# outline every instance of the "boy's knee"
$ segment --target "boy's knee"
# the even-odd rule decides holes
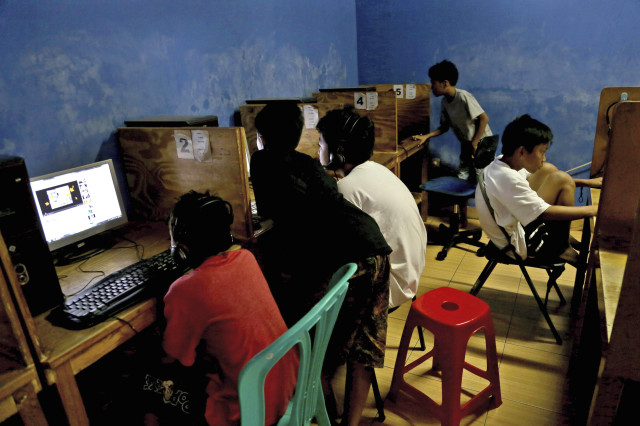
[[[551,174],[550,177],[555,184],[559,187],[575,190],[575,182],[571,176],[567,173],[556,169],[556,171]]]

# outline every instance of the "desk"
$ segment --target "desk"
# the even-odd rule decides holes
[[[637,306],[640,295],[640,187],[634,183],[640,181],[640,157],[637,153],[637,147],[640,142],[640,102],[630,102],[619,103],[612,111],[611,130],[606,151],[602,191],[591,190],[593,202],[598,205],[597,219],[593,225],[593,233],[584,288],[578,316],[569,374],[575,402],[576,423],[609,424],[625,411],[620,405],[626,383],[640,382],[640,314]]]
[[[14,268],[2,235],[0,235],[0,334],[1,338],[0,343],[0,422],[18,413],[26,425],[38,425],[48,424],[38,400],[37,394],[41,389],[41,383],[38,376],[35,363],[28,344],[28,339],[22,326],[20,306],[26,306]],[[20,305],[16,300],[20,300],[25,305]],[[20,295],[22,299],[15,297],[16,293]]]
[[[70,330],[55,326],[45,319],[47,313],[35,317],[35,333],[41,353],[39,361],[49,385],[56,385],[70,425],[89,425],[89,420],[74,376],[100,359],[136,334],[132,328],[124,322],[114,319],[105,321],[93,327],[83,330]],[[148,225],[130,227],[127,237],[144,247],[144,258],[151,256],[169,248],[170,242],[167,225],[161,222],[155,222]],[[131,248],[113,249],[92,258],[83,265],[86,270],[101,270],[108,274],[137,261],[136,249]],[[120,313],[118,317],[127,322],[139,332],[156,321],[156,299],[148,299]],[[62,290],[67,294],[80,290],[94,274],[86,274],[76,270],[78,263],[58,268]],[[126,241],[115,246],[130,246]]]
[[[44,414],[38,400],[37,394],[41,389],[35,366],[31,365],[26,367],[15,370],[0,373],[0,423],[18,412],[23,422],[27,426],[39,426],[47,424]]]

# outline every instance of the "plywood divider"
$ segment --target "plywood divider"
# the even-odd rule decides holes
[[[374,92],[367,92],[363,91],[362,94],[368,94],[375,93],[377,97],[377,107],[370,109],[356,109],[361,116],[368,116],[373,120],[375,128],[375,140],[374,151],[379,152],[397,152],[398,148],[396,93],[392,91]],[[333,92],[326,92],[312,93],[319,103],[327,103],[349,105],[356,106],[355,96],[361,92],[351,91],[337,91]]]
[[[250,240],[253,235],[253,229],[249,189],[247,145],[244,129],[240,127],[214,128],[195,127],[186,128],[119,128],[119,138],[131,201],[131,215],[134,220],[165,221],[179,197],[190,190],[201,192],[209,191],[231,203],[234,213],[234,221],[231,228],[232,234],[241,240]],[[210,158],[200,162],[193,158],[180,158],[179,151],[180,147],[176,140],[176,132],[186,132],[187,135],[194,130],[207,132],[210,146]]]
[[[590,175],[593,177],[598,176],[602,176],[604,172],[604,165],[606,161],[606,154],[609,142],[609,127],[611,123],[611,118],[621,99],[621,94],[626,93],[628,101],[640,101],[640,87],[607,87],[602,89],[601,93],[597,118],[594,145]]]

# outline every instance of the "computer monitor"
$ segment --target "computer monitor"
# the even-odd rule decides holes
[[[54,261],[59,265],[84,259],[99,253],[110,247],[114,241],[109,237],[108,232],[127,223],[127,216],[115,173],[111,159],[37,177],[30,180],[31,188],[48,247],[54,256]]]

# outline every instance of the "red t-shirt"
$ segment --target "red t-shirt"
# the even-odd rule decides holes
[[[208,397],[205,416],[210,425],[239,424],[240,416],[237,388],[239,373],[246,362],[284,333],[287,329],[265,279],[253,255],[244,249],[224,253],[207,259],[202,265],[173,283],[164,298],[165,307],[164,312],[167,322],[163,344],[165,352],[187,366],[194,364],[196,353],[195,348],[201,340],[205,341],[208,354],[216,358],[220,366],[221,374],[211,374],[207,390]],[[265,386],[266,408],[265,419],[267,424],[273,424],[283,415],[295,387],[298,361],[296,353],[290,352],[268,374]]]

